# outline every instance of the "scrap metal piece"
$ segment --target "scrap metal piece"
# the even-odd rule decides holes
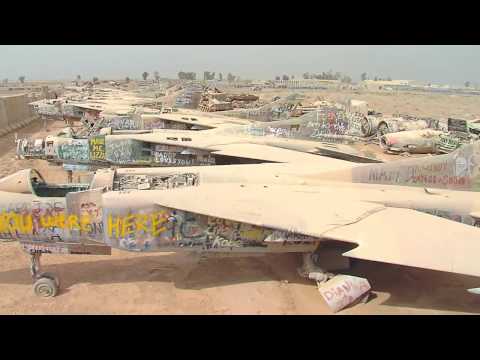
[[[326,302],[330,309],[335,313],[354,303],[358,300],[368,300],[367,296],[371,288],[371,287],[367,279],[359,277],[347,275],[338,275],[326,282],[321,283],[317,283],[318,289],[322,297]]]
[[[380,145],[386,152],[400,154],[405,152],[412,153],[437,153],[437,146],[440,141],[440,137],[443,133],[442,131],[427,129],[419,130],[404,131],[386,134],[380,137]]]
[[[468,292],[475,295],[480,295],[480,288],[470,288],[472,289],[467,289]]]
[[[365,117],[361,121],[361,131],[364,136],[370,136],[377,134],[380,136],[390,133],[405,131],[409,131],[425,129],[438,129],[438,120],[425,118],[421,119],[412,118],[408,116],[389,117],[370,115]]]

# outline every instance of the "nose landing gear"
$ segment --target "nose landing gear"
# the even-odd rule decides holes
[[[46,272],[41,274],[40,269],[40,261],[41,253],[34,253],[30,254],[31,258],[31,266],[30,268],[33,280],[34,280],[33,288],[34,292],[37,296],[44,297],[53,297],[57,295],[59,291],[60,286],[60,282],[57,276],[51,273]]]

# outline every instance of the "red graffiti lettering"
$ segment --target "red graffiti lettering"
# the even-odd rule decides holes
[[[335,296],[331,291],[324,291],[323,295],[327,298],[327,302],[328,301],[332,300]]]

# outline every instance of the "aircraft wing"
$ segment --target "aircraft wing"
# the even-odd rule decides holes
[[[293,232],[326,240],[336,240],[356,244],[356,248],[345,253],[344,256],[436,270],[480,276],[480,264],[477,259],[480,252],[479,229],[471,226],[409,209],[392,208],[382,205],[342,197],[340,192],[333,188],[330,195],[315,193],[314,187],[275,186],[244,184],[200,184],[199,186],[174,189],[163,192],[161,198],[156,203],[162,206],[264,227]]]
[[[171,131],[164,133],[119,135],[114,135],[116,139],[134,139],[151,143],[178,146],[183,146],[212,152],[212,154],[231,156],[282,163],[291,162],[317,161],[321,158],[319,156],[296,150],[295,148],[290,149],[277,146],[273,143],[269,144],[256,144],[249,140],[236,137],[210,134],[208,137],[202,134],[185,134],[185,132]],[[345,161],[337,160],[338,164]]]
[[[213,146],[214,149],[213,154],[232,156],[236,156],[253,159],[286,163],[296,162],[296,163],[308,161],[319,161],[319,156],[307,153],[268,145],[247,143],[235,143],[233,144],[217,145]]]
[[[163,206],[210,216],[222,218],[287,231],[295,231],[309,236],[322,237],[325,232],[334,228],[354,222],[372,212],[383,210],[385,206],[364,202],[351,202],[339,200],[326,206],[320,205],[325,202],[319,194],[309,191],[312,187],[308,186],[296,187],[267,185],[231,183],[207,183],[192,187],[183,187],[162,192],[161,197],[156,203]]]
[[[167,120],[189,124],[207,126],[205,127],[215,128],[223,126],[234,125],[249,125],[251,121],[239,118],[206,115],[205,113],[196,114],[184,114],[168,113],[166,114],[153,115],[156,117]]]

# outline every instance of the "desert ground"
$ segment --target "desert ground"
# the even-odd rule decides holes
[[[0,314],[331,314],[313,282],[298,276],[296,269],[301,263],[300,255],[290,254],[273,255],[245,258],[212,258],[200,259],[188,253],[153,253],[147,254],[131,253],[114,250],[111,256],[61,255],[43,255],[42,270],[57,273],[62,283],[58,297],[45,299],[34,296],[29,269],[29,259],[16,242],[0,242]],[[368,278],[373,290],[370,302],[342,310],[339,314],[480,314],[480,297],[467,293],[466,289],[480,286],[480,278],[452,274],[366,261],[352,261],[352,267],[347,273]],[[403,112],[416,115],[444,117],[469,114],[473,117],[480,113],[480,103],[477,98],[408,94],[384,95],[366,93],[362,95],[352,94],[353,98],[367,100],[376,111],[391,112],[397,107]],[[37,168],[48,181],[66,181],[66,176],[62,169],[37,160],[15,160],[14,136],[13,132],[0,138],[0,178],[24,168]],[[18,130],[19,136],[31,135],[37,137],[62,129],[63,122],[50,122],[46,133],[41,122],[34,122],[27,127]],[[312,95],[333,99],[347,94],[320,92]],[[81,182],[88,177],[84,174],[80,178]]]
[[[305,95],[305,102],[313,102],[319,99],[324,99],[334,101],[343,101],[347,99],[353,99],[366,101],[371,109],[386,114],[392,114],[396,113],[412,115],[422,117],[431,117],[440,119],[446,121],[448,117],[458,118],[472,120],[476,118],[480,118],[480,98],[476,95],[463,95],[420,92],[392,91],[379,91],[375,92],[344,90],[298,90],[276,89],[265,89],[256,93],[262,100],[269,101],[276,96],[282,96],[292,93],[300,93]],[[242,92],[240,88],[236,91]]]

